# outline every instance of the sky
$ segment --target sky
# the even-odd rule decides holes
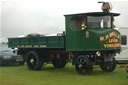
[[[0,6],[1,6],[0,12],[1,10],[0,25],[0,36],[1,38],[10,37],[15,37],[23,35],[26,35],[30,33],[35,33],[50,34],[60,32],[65,30],[65,20],[64,15],[66,14],[81,13],[90,12],[94,12],[101,11],[101,4],[96,3],[100,0],[1,0]],[[112,3],[113,7],[112,12],[122,13],[121,14],[121,16],[117,18],[115,23],[117,27],[128,27],[127,21],[128,19],[128,1],[124,0],[101,0],[104,1],[108,1]]]

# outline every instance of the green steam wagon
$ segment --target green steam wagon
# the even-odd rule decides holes
[[[75,14],[65,15],[66,25],[65,23],[66,27],[65,32],[64,31],[61,35],[53,36],[35,36],[19,38],[9,38],[8,41],[8,46],[11,48],[18,48],[18,55],[20,55],[24,57],[24,59],[27,63],[28,68],[31,70],[40,70],[42,66],[43,66],[47,63],[51,63],[53,64],[55,68],[64,68],[66,64],[68,61],[72,61],[72,64],[75,65],[76,71],[81,74],[86,74],[91,73],[93,69],[93,65],[100,65],[101,69],[106,72],[112,72],[116,67],[116,60],[115,58],[116,54],[121,52],[121,39],[120,34],[117,30],[113,29],[114,27],[114,17],[121,15],[117,13],[113,13],[109,12],[110,5],[106,2],[104,2],[103,5],[103,12],[99,12],[83,13]]]

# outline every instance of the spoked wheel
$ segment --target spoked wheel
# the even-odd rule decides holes
[[[42,66],[42,63],[40,59],[38,58],[40,58],[39,54],[38,54],[34,51],[30,51],[27,55],[27,65],[30,70],[40,70]]]
[[[92,70],[93,70],[92,63],[88,58],[89,57],[83,56],[79,56],[76,60],[75,65],[76,71],[80,74],[91,74]]]
[[[113,61],[111,62],[103,62],[100,66],[102,70],[106,72],[110,72],[114,71],[117,65],[115,57],[113,57]]]
[[[63,56],[59,54],[60,55],[56,55],[52,61],[53,66],[56,68],[64,68],[67,62],[66,58]]]

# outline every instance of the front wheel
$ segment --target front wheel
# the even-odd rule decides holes
[[[65,57],[65,56],[58,54],[57,54],[52,61],[53,66],[56,68],[64,68],[66,65],[67,61]]]
[[[31,52],[28,52],[27,57],[27,65],[30,70],[40,70],[42,66],[42,62],[41,61],[40,56],[37,52],[33,51],[29,51]]]
[[[80,74],[91,74],[92,70],[93,70],[92,63],[88,58],[89,57],[83,55],[81,56],[80,56],[76,59],[75,64],[76,71]]]
[[[115,69],[117,65],[115,57],[113,57],[113,61],[111,62],[105,62],[101,63],[101,65],[100,66],[103,71],[108,72],[113,72]]]

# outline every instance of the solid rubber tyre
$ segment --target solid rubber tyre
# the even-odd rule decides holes
[[[67,60],[66,61],[65,57],[61,56],[58,58],[57,59],[56,55],[52,61],[53,66],[56,68],[64,68],[66,66]]]
[[[93,69],[92,64],[92,63],[87,56],[82,55],[78,57],[75,62],[75,68],[78,73],[83,75],[90,74],[91,74]]]
[[[34,51],[31,51],[27,53],[27,65],[30,70],[40,70],[42,66],[42,61],[41,63],[40,57],[38,53]],[[29,62],[32,60],[33,60],[33,62]]]
[[[117,65],[115,57],[113,57],[113,61],[111,62],[104,62],[101,64],[100,65],[101,69],[106,72],[113,72],[115,69]]]

